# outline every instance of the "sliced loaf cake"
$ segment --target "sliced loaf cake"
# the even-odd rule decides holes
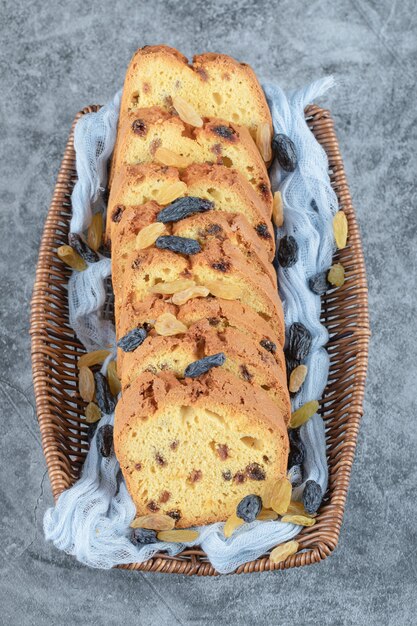
[[[286,475],[288,451],[287,425],[291,414],[283,349],[285,338],[283,310],[271,261],[275,255],[274,230],[271,221],[272,195],[266,167],[271,158],[272,120],[262,91],[251,69],[223,55],[206,54],[195,58],[192,66],[175,50],[159,46],[138,50],[129,66],[122,99],[117,139],[112,161],[106,235],[111,244],[119,375],[123,394],[116,407],[114,434],[116,455],[139,516],[154,513],[168,514],[180,528],[224,520],[235,512],[237,503],[248,494],[262,494],[271,484]]]

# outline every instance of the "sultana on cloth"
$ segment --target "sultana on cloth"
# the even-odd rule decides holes
[[[327,156],[305,123],[304,109],[334,84],[330,76],[286,95],[276,84],[268,83],[263,86],[271,111],[275,132],[284,133],[294,142],[298,157],[298,165],[294,172],[286,173],[274,162],[270,172],[273,191],[280,190],[283,200],[285,221],[276,234],[279,240],[284,234],[293,236],[299,245],[299,261],[289,268],[277,267],[279,291],[283,303],[286,327],[295,322],[302,322],[312,334],[312,347],[307,359],[308,373],[301,390],[292,401],[294,410],[309,400],[321,398],[328,377],[329,359],[325,348],[328,338],[326,329],[320,322],[321,299],[308,288],[308,278],[330,267],[334,250],[332,219],[337,209],[337,200],[329,180]],[[185,544],[158,542],[141,546],[134,545],[130,540],[130,524],[135,516],[135,507],[125,485],[116,457],[103,458],[97,451],[95,435],[86,458],[80,479],[70,488],[61,494],[54,507],[47,509],[44,518],[45,538],[90,567],[106,569],[122,564],[146,561],[156,553],[163,551],[172,556],[193,545],[200,545],[219,574],[233,572],[236,568],[265,554],[279,544],[295,537],[300,531],[300,526],[279,521],[256,521],[239,527],[230,538],[224,538],[222,522],[198,528],[198,540]],[[78,178],[72,196],[71,232],[81,233],[88,227],[94,212],[105,211],[105,191],[107,183],[107,165],[114,146],[120,102],[120,92],[97,112],[84,115],[78,122],[75,131],[76,162]],[[89,264],[84,272],[73,272],[68,285],[70,323],[78,337],[88,351],[115,345],[115,328],[107,313],[111,264],[109,259],[101,257],[98,263]],[[306,480],[315,480],[325,494],[328,476],[324,422],[317,413],[299,429],[306,453],[302,467],[293,467],[289,474],[293,487],[293,498],[301,500]],[[114,414],[102,416],[100,426],[113,423]],[[101,368],[104,374],[110,361],[115,358],[115,348]]]

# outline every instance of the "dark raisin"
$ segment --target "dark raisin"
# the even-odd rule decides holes
[[[137,119],[133,121],[132,125],[132,129],[134,133],[139,135],[144,137],[147,133],[147,129],[146,125],[144,121],[140,119]]]
[[[230,262],[226,261],[219,261],[221,262],[216,262],[211,265],[212,268],[218,271],[220,271],[224,273],[230,270],[231,265]]]
[[[139,462],[134,465],[136,471],[140,471],[142,468],[142,464]]]
[[[260,344],[264,349],[273,354],[277,353],[276,352],[277,347],[275,343],[268,339],[264,339],[260,341]]]
[[[246,473],[249,479],[259,481],[265,480],[266,477],[265,472],[262,467],[257,463],[256,462],[249,464],[246,468]]]
[[[98,429],[96,441],[98,453],[107,458],[113,454],[113,426],[109,425],[104,425]]]
[[[226,359],[226,355],[222,352],[216,354],[205,357],[190,364],[186,367],[184,374],[185,377],[195,378],[209,371],[211,368],[216,367],[223,365]]]
[[[221,232],[222,231],[222,227],[220,225],[216,224],[212,224],[206,228],[206,234],[211,235],[215,235]]]
[[[253,378],[253,374],[251,374],[245,365],[240,365],[240,371],[243,378],[245,380],[250,382]]]
[[[117,346],[125,352],[131,352],[135,350],[139,346],[143,343],[147,336],[147,331],[142,327],[137,327],[129,332],[117,342]]]
[[[124,211],[124,206],[120,205],[117,205],[113,211],[112,216],[111,218],[114,223],[119,223],[122,217],[122,215]]]
[[[166,513],[166,514],[176,521],[179,521],[181,518],[181,512],[178,510],[173,510]]]
[[[311,208],[315,211],[318,212],[318,206],[314,198],[313,198],[310,203]]]
[[[235,482],[238,484],[244,483],[246,479],[246,476],[244,472],[236,472],[236,473],[233,478],[234,482]]]
[[[154,530],[150,530],[142,528],[138,528],[133,530],[131,534],[130,541],[135,545],[140,545],[151,544],[157,542],[157,534]]]
[[[218,455],[221,460],[225,460],[228,458],[229,454],[229,450],[227,445],[225,444],[218,444],[216,448],[216,451]]]
[[[288,469],[296,465],[300,465],[304,462],[305,456],[305,447],[300,437],[298,429],[289,429],[288,433],[290,445],[290,450],[288,462]]]
[[[231,128],[227,126],[223,125],[219,125],[214,127],[213,127],[212,131],[219,136],[227,140],[231,140],[235,138],[235,131]]]
[[[256,231],[260,237],[266,239],[270,239],[271,235],[266,224],[264,223],[259,223],[255,228]]]
[[[155,512],[159,511],[160,509],[160,508],[156,502],[152,500],[147,505],[147,507],[150,511]]]
[[[196,213],[206,212],[214,207],[214,202],[201,198],[190,196],[179,198],[160,211],[157,215],[157,221],[164,223],[176,222]]]
[[[102,413],[107,414],[107,415],[113,413],[117,402],[115,398],[112,394],[106,377],[100,372],[96,372],[94,375],[96,386],[96,401]]]
[[[259,189],[263,196],[269,196],[270,190],[269,186],[264,182],[261,182],[259,185]]]
[[[69,233],[68,240],[71,247],[86,261],[92,263],[99,261],[99,255],[86,244],[77,233]]]
[[[294,171],[297,165],[297,156],[295,146],[292,140],[287,135],[276,133],[273,138],[272,143],[273,150],[279,164],[284,171],[289,172]]]
[[[197,67],[195,71],[196,71],[204,82],[206,82],[208,79],[208,75],[205,69],[201,68],[202,67]]]
[[[300,322],[295,322],[290,327],[288,333],[288,340],[285,352],[290,361],[292,360],[298,363],[306,358],[310,351],[312,343],[312,336],[309,330]]]
[[[193,469],[188,478],[188,482],[193,483],[195,483],[201,481],[202,477],[202,472],[201,470],[197,470]]]
[[[320,486],[316,481],[312,480],[307,480],[304,488],[303,495],[303,501],[304,507],[307,513],[311,514],[315,513],[318,509],[321,503],[323,497],[322,490]]]
[[[155,242],[155,246],[159,249],[166,249],[176,253],[184,254],[189,255],[193,255],[201,252],[201,247],[198,241],[194,239],[176,236],[169,235],[167,236],[161,236],[157,238]]]
[[[286,363],[286,367],[287,379],[289,382],[291,373],[297,366],[301,364],[301,362],[293,359],[289,356],[287,352],[285,350]],[[292,396],[296,395],[290,393],[291,397]]]
[[[208,322],[210,325],[215,327],[219,325],[220,321],[218,318],[209,317],[211,318],[207,318]]]
[[[155,459],[158,465],[161,466],[165,466],[167,463],[165,459],[158,453],[155,455]]]
[[[232,478],[232,474],[230,470],[227,470],[222,472],[222,476],[225,481],[230,481]]]
[[[321,296],[325,294],[329,290],[331,286],[327,278],[327,271],[324,271],[317,274],[310,278],[308,282],[310,290],[314,293]]]
[[[262,508],[262,499],[258,495],[252,494],[244,497],[239,503],[236,510],[236,515],[240,518],[249,523],[254,521],[259,514]]]
[[[280,239],[277,255],[279,263],[282,267],[292,267],[298,260],[298,245],[294,237],[290,235],[288,236],[286,235]]]
[[[87,439],[89,444],[90,444],[94,436],[98,426],[98,422],[94,422],[96,423],[89,424],[87,434]]]
[[[166,491],[163,491],[160,496],[159,498],[159,502],[161,503],[165,503],[169,500],[171,496],[170,492]]]

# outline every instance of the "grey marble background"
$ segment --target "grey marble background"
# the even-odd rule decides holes
[[[5,625],[156,624],[412,625],[417,623],[416,440],[417,428],[416,377],[416,264],[417,229],[416,154],[417,148],[416,99],[417,29],[416,2],[388,0],[267,1],[224,0],[220,2],[159,0],[105,0],[93,3],[77,0],[2,1],[1,6],[0,97],[1,294],[0,427],[1,438],[0,479],[0,623]],[[40,239],[57,172],[72,119],[78,110],[89,103],[105,103],[120,86],[128,60],[136,47],[153,43],[170,43],[188,56],[205,50],[226,52],[251,64],[261,77],[272,77],[287,89],[333,72],[339,85],[322,103],[330,107],[335,118],[364,242],[369,280],[373,335],[365,409],[340,543],[335,553],[321,564],[290,572],[209,579],[86,569],[44,542],[41,525],[44,511],[52,502],[34,407],[28,336],[29,306]]]

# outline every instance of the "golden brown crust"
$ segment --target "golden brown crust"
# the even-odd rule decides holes
[[[159,45],[147,45],[137,50],[133,56],[131,62],[135,70],[138,67],[134,65],[137,61],[138,57],[144,55],[150,55],[162,53],[166,56],[172,56],[177,60],[187,65],[188,65],[188,59],[181,53],[176,49],[166,45],[163,44]]]
[[[198,185],[201,180],[208,180],[212,183],[216,184],[222,188],[227,187],[235,192],[237,197],[250,206],[250,215],[262,216],[267,219],[271,219],[272,197],[271,189],[269,183],[264,190],[262,200],[254,190],[252,186],[247,182],[246,178],[233,169],[222,165],[204,163],[202,164],[192,164],[181,173],[181,179],[191,188]]]
[[[263,243],[266,239],[261,239],[253,228],[248,222],[245,216],[238,214],[211,211],[203,214],[197,214],[172,225],[172,235],[195,238],[204,248],[210,241],[215,240],[223,243],[226,247],[238,249],[244,256],[255,272],[261,271],[268,276],[274,288],[277,289],[277,276],[274,268],[270,262]]]
[[[238,408],[240,412],[264,422],[278,434],[286,437],[287,431],[285,421],[274,403],[262,389],[252,388],[246,381],[237,381],[236,377],[221,368],[215,368],[195,379],[178,379],[170,372],[162,372],[157,375],[147,372],[137,378],[123,394],[121,400],[117,403],[114,430],[115,440],[129,424],[131,419],[146,420],[160,405],[164,406],[170,403],[177,403],[187,406],[202,406],[208,408],[217,404],[225,405],[231,408]]]
[[[137,207],[145,204],[153,200],[157,191],[164,185],[172,185],[180,180],[178,169],[151,162],[146,164],[126,165],[120,167],[115,170],[109,196],[106,222],[106,240],[111,240],[114,232],[116,232],[119,226],[123,212],[128,208],[132,206]]]

